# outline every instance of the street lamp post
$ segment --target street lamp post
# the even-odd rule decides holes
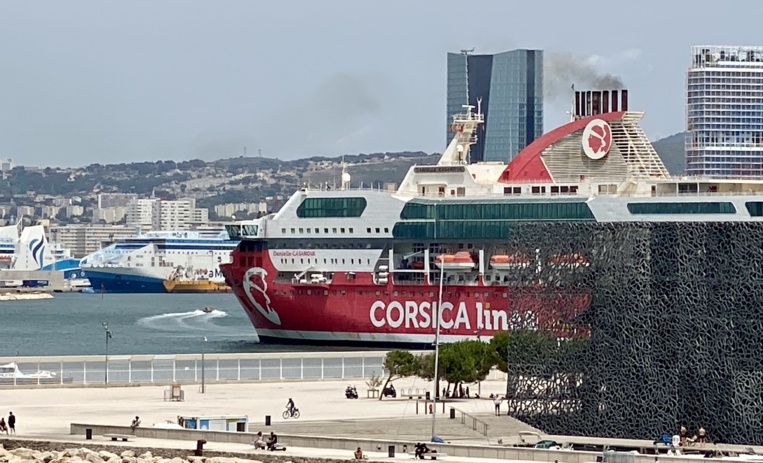
[[[204,344],[202,345],[201,362],[201,393],[204,394],[205,392],[205,346],[207,341],[207,337],[203,337]]]
[[[437,406],[437,398],[439,394],[439,346],[441,313],[444,273],[444,258],[440,263],[439,297],[438,298],[437,310],[433,313],[436,325],[435,338],[435,354],[434,377],[434,393],[432,397],[434,402],[432,410],[432,437],[434,437],[435,433]]]
[[[112,337],[112,333],[108,326],[108,322],[102,322],[102,326],[104,327],[105,333],[105,341],[106,345],[105,358],[105,365],[104,374],[105,386],[109,385],[108,384],[108,365],[109,345],[109,341]]]

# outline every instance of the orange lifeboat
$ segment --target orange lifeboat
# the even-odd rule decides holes
[[[556,254],[552,256],[549,260],[550,264],[559,266],[568,267],[588,266],[589,264],[586,258],[582,255],[578,253],[574,253],[570,254]]]
[[[524,268],[529,267],[530,261],[526,254],[520,253],[514,253],[516,254],[504,255],[493,255],[490,259],[490,266],[496,270],[506,270],[518,268]]]
[[[441,254],[436,256],[435,261],[436,265],[444,270],[455,271],[468,271],[474,269],[475,263],[471,256],[468,252],[458,252],[454,254]]]

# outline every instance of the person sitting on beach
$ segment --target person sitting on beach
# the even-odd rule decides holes
[[[278,441],[277,436],[274,432],[271,432],[267,442],[267,449],[271,451],[272,451],[276,450],[277,442]]]
[[[255,449],[263,449],[266,447],[261,430],[259,433],[258,431],[253,442],[253,445]]]
[[[5,421],[4,417],[0,417],[0,433],[3,432],[4,432],[7,434],[9,434],[8,428]]]
[[[361,447],[358,447],[356,451],[354,453],[354,458],[357,460],[367,459],[368,457],[364,455],[363,454]]]
[[[136,416],[132,421],[131,425],[130,426],[132,431],[134,432],[136,428],[140,425],[141,422],[138,416]]]

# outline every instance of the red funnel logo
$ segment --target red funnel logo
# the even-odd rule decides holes
[[[253,307],[272,323],[279,326],[281,322],[277,312],[270,307],[270,300],[266,293],[267,289],[266,279],[267,273],[265,269],[258,267],[253,267],[246,272],[243,279],[244,290]]]
[[[612,141],[611,129],[608,123],[599,119],[595,119],[588,123],[584,130],[582,140],[583,150],[587,157],[594,160],[602,159],[609,151],[611,147]]]

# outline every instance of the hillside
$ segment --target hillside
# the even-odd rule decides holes
[[[685,171],[685,148],[684,143],[687,132],[681,132],[653,142],[653,145],[669,172],[674,175],[682,175]]]

